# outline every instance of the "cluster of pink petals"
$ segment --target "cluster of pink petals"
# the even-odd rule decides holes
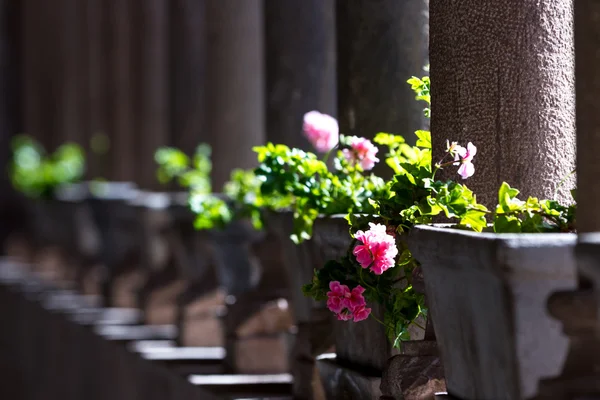
[[[333,149],[339,143],[339,127],[336,119],[326,114],[323,114],[317,111],[312,111],[304,114],[303,130],[304,134],[318,152],[325,153]]]
[[[338,281],[333,281],[329,283],[330,291],[326,293],[328,297],[327,306],[331,311],[337,315],[338,320],[348,321],[352,319],[354,322],[358,322],[368,318],[371,312],[371,309],[366,307],[366,302],[363,295],[365,289],[359,285],[351,290],[347,285],[343,285]]]
[[[395,243],[395,237],[386,233],[386,225],[369,223],[370,229],[366,231],[358,231],[355,236],[362,244],[357,244],[353,250],[353,254],[362,268],[369,268],[375,275],[380,275],[387,270],[395,266],[395,258],[398,254],[398,250]]]
[[[461,179],[466,179],[470,177],[474,174],[475,170],[474,164],[472,162],[473,158],[476,154],[477,150],[476,146],[469,142],[466,148],[453,143],[451,152],[454,156],[454,160],[457,161],[455,165],[461,164],[457,172],[463,178]]]
[[[379,160],[376,156],[378,149],[377,147],[373,145],[371,141],[365,138],[353,136],[349,137],[351,149],[343,149],[343,154],[350,163],[359,163],[364,171],[371,170]]]

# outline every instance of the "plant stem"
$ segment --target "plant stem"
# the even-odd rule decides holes
[[[418,327],[422,329],[423,330],[425,330],[425,327],[422,326],[415,321],[412,321],[411,324],[413,324]]]
[[[560,189],[569,177],[576,173],[576,169],[575,169],[571,171],[571,172],[564,176],[558,184],[554,192],[554,193],[553,197],[555,201],[558,194],[559,189]]]

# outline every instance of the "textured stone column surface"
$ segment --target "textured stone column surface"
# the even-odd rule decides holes
[[[213,191],[221,191],[233,168],[252,168],[257,164],[256,155],[252,150],[253,146],[263,144],[265,139],[264,114],[263,39],[263,0],[206,0],[206,13],[208,33],[207,54],[207,104],[206,127],[213,150]]]
[[[471,140],[479,149],[475,158],[475,175],[465,182],[476,193],[479,201],[489,206],[496,205],[498,189],[503,180],[522,191],[521,196],[537,196],[541,198],[552,198],[559,181],[573,170],[575,161],[574,68],[572,0],[565,0],[532,2],[520,0],[497,1],[491,0],[473,2],[465,1],[430,0],[430,51],[432,94],[432,114],[431,125],[435,162],[445,149],[447,139],[465,144]],[[575,182],[571,176],[559,192],[557,200],[571,201],[569,191]],[[458,179],[455,168],[448,168],[439,177]]]
[[[301,133],[303,114],[314,109],[332,115],[336,115],[335,30],[335,2],[331,0],[266,0],[265,4],[267,97],[267,140],[309,150],[314,150]]]
[[[414,131],[427,125],[422,112],[423,106],[414,100],[415,96],[405,81],[414,75],[421,76],[427,60],[428,22],[427,0],[398,1],[394,0],[354,0],[337,2],[337,21],[338,109],[341,132],[371,138],[378,132],[389,132],[403,135],[414,144]],[[386,171],[390,168],[381,166],[379,172]]]

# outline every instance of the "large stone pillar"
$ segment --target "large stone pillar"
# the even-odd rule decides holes
[[[85,148],[87,144],[87,115],[88,111],[87,102],[89,98],[87,91],[86,76],[85,72],[87,67],[86,46],[86,14],[87,2],[78,0],[63,0],[54,3],[60,12],[57,25],[58,37],[56,49],[56,60],[59,65],[55,78],[60,89],[55,95],[58,106],[57,118],[58,140],[57,146],[67,141],[76,143]]]
[[[520,190],[523,198],[530,195],[542,198],[553,198],[558,182],[573,170],[575,161],[573,17],[572,0],[544,1],[535,2],[519,0],[498,1],[490,0],[473,2],[461,1],[430,0],[430,46],[432,110],[431,125],[435,163],[445,149],[447,139],[464,145],[471,140],[479,149],[475,158],[475,175],[465,182],[476,193],[479,201],[488,206],[497,204],[497,191],[503,180]],[[569,179],[558,193],[558,200],[569,201],[574,179]],[[438,177],[460,179],[453,168],[449,168]]]
[[[110,68],[110,61],[108,57],[108,34],[109,30],[108,19],[109,11],[103,0],[88,0],[85,24],[88,39],[85,44],[87,49],[87,84],[89,97],[88,106],[88,122],[87,126],[89,138],[97,138],[93,141],[90,140],[90,150],[87,155],[88,165],[88,177],[93,179],[99,177],[108,178],[112,155],[110,144],[107,140],[110,127],[108,114],[109,106],[108,75]]]
[[[267,140],[272,142],[314,151],[302,133],[302,121],[304,113],[315,110],[332,115],[337,115],[336,93],[335,14],[335,0],[265,0],[267,99]]]
[[[22,128],[20,96],[21,96],[21,86],[19,78],[21,67],[19,57],[20,33],[21,21],[20,17],[21,7],[20,3],[9,0],[2,0],[0,4],[0,89],[1,95],[0,100],[0,167],[3,172],[0,177],[0,255],[6,254],[4,245],[8,235],[23,224],[22,213],[15,213],[19,206],[11,187],[6,170],[10,157],[10,143],[12,136]]]
[[[161,185],[156,178],[156,171],[157,167],[154,158],[154,154],[157,148],[168,143],[169,116],[168,53],[168,0],[146,0],[138,6],[139,19],[138,32],[139,57],[136,72],[139,76],[136,90],[139,109],[137,125],[136,145],[138,149],[139,158],[137,162],[137,182],[143,189],[159,189]]]
[[[205,0],[171,0],[170,5],[171,22],[170,26],[171,84],[170,92],[171,98],[170,144],[179,148],[188,154],[192,154],[195,148],[199,143],[207,140],[208,133],[205,125],[206,45]]]
[[[413,132],[426,126],[422,111],[423,105],[415,101],[415,96],[405,81],[414,75],[419,76],[423,74],[423,68],[427,63],[428,19],[427,0],[400,1],[394,0],[355,0],[337,2],[338,92],[338,113],[341,133],[372,138],[379,132],[390,132],[404,135],[410,143],[415,143]],[[382,164],[374,172],[391,174],[389,169]]]
[[[52,95],[53,91],[52,85],[55,39],[53,22],[55,3],[26,0],[22,2],[21,32],[22,38],[22,51],[21,55],[23,62],[22,75],[21,79],[23,87],[23,108],[24,132],[34,137],[44,145],[50,151],[55,145],[53,124],[55,114],[49,104],[55,105]]]
[[[110,124],[109,139],[110,137],[111,170],[107,179],[117,181],[133,181],[135,177],[135,171],[137,159],[136,143],[134,133],[135,125],[134,114],[135,116],[133,85],[134,74],[133,59],[133,29],[132,18],[134,6],[131,0],[111,0],[107,6],[109,10],[109,54],[110,64],[108,101]]]
[[[600,172],[600,108],[597,99],[600,93],[600,2],[593,0],[578,0],[574,2],[575,70],[576,104],[577,166],[577,222],[578,241],[575,252],[579,277],[579,285],[576,291],[555,293],[548,301],[549,312],[563,324],[563,331],[569,338],[569,353],[560,376],[542,381],[539,386],[539,397],[535,400],[550,399],[566,400],[574,398],[597,398],[600,393],[597,383],[599,379],[600,361],[600,342],[598,338],[598,292],[600,281],[600,187],[598,180]]]
[[[265,0],[267,99],[267,140],[311,151],[316,151],[302,134],[303,115],[313,109],[332,115],[337,115],[335,33],[335,0]],[[284,228],[279,236],[287,242],[279,244],[287,255],[282,261],[292,288],[291,297],[297,331],[290,354],[290,368],[294,377],[293,396],[298,399],[318,399],[324,396],[322,386],[315,368],[315,358],[318,354],[317,349],[332,347],[331,335],[318,335],[332,330],[331,319],[325,317],[322,309],[310,309],[311,302],[306,302],[299,290],[304,282],[299,277],[307,276],[301,271],[308,271],[311,276],[314,266],[309,255],[312,248],[307,242],[295,247],[288,237],[289,233]],[[291,222],[291,214],[289,220],[285,217],[280,221]],[[272,244],[278,238],[267,239]],[[296,294],[301,296],[300,302]]]
[[[575,7],[576,85],[577,100],[576,105],[577,145],[577,228],[579,233],[594,232],[600,232],[600,118],[600,103],[597,98],[600,94],[600,23],[600,2],[587,0],[577,1]]]
[[[264,112],[263,41],[263,0],[206,0],[206,16],[208,32],[207,55],[207,102],[206,127],[213,150],[213,190],[217,192],[222,190],[223,185],[229,178],[231,170],[235,168],[251,168],[257,164],[256,155],[252,150],[252,146],[264,144],[265,139]]]

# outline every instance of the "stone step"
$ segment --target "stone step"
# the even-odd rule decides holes
[[[225,349],[221,347],[180,347],[166,346],[162,347],[156,346],[150,346],[141,349],[138,353],[144,359],[165,365],[168,369],[182,376],[186,376],[198,374],[223,374],[225,370],[223,361],[225,357]]]
[[[165,325],[100,325],[95,327],[94,329],[97,334],[108,340],[118,342],[130,342],[142,340],[175,340],[178,334],[177,327],[171,324],[167,324]]]
[[[204,389],[218,395],[223,396],[229,399],[255,399],[266,398],[271,399],[282,398],[286,398],[291,395],[293,379],[290,374],[283,374],[247,375],[238,374],[226,375],[192,375],[187,378],[192,384],[200,386]]]

